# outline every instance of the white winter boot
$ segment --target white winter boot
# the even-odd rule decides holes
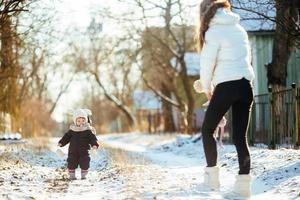
[[[234,192],[238,194],[242,197],[247,198],[251,196],[251,176],[248,174],[244,174],[246,175],[237,175],[236,178],[234,186]]]
[[[216,166],[212,167],[205,167],[204,172],[204,184],[208,186],[212,189],[217,190],[219,190],[220,186],[219,175],[219,168]]]

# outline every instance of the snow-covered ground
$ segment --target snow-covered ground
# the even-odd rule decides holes
[[[35,146],[33,141],[29,141],[24,144],[6,144],[0,143],[0,199],[84,199],[88,198],[99,199],[218,199],[239,199],[231,192],[238,169],[238,164],[234,146],[226,144],[224,149],[219,149],[219,159],[218,163],[221,168],[220,178],[221,184],[221,191],[212,191],[203,184],[203,170],[205,163],[202,141],[193,142],[195,138],[184,135],[152,134],[129,133],[131,134],[114,134],[99,136],[102,148],[98,152],[97,158],[92,158],[90,172],[87,180],[67,181],[66,156],[62,158],[55,154],[57,138],[50,139],[49,148]],[[252,188],[252,199],[300,199],[300,151],[287,149],[271,150],[260,148],[251,148],[253,181]],[[62,150],[67,153],[67,146]]]
[[[201,140],[195,143],[193,142],[197,136],[192,137],[181,135],[174,136],[168,135],[157,135],[135,134],[119,135],[108,135],[101,138],[105,143],[116,148],[121,148],[129,152],[134,155],[139,155],[150,160],[149,164],[145,168],[154,168],[157,173],[162,172],[160,182],[161,186],[157,187],[162,191],[156,194],[161,199],[235,199],[238,197],[233,197],[231,192],[234,182],[234,178],[238,171],[238,164],[234,145],[226,145],[223,149],[219,148],[219,158],[218,163],[221,168],[220,180],[221,182],[221,192],[215,192],[211,191],[201,184],[203,181],[203,169],[205,165],[204,153]],[[300,151],[288,149],[271,150],[251,147],[253,185],[252,186],[252,195],[251,199],[300,199]],[[155,177],[155,180],[159,179],[158,175],[152,176],[142,172],[139,176],[144,176],[143,180],[149,177]],[[151,185],[149,189],[151,192]]]

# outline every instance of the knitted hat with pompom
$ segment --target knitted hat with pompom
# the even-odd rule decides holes
[[[76,119],[81,117],[85,119],[86,123],[88,119],[88,116],[92,114],[90,110],[88,109],[77,109],[72,112],[73,117],[73,121],[75,125],[76,123]]]

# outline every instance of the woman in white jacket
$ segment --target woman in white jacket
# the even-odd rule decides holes
[[[254,78],[254,73],[251,65],[250,50],[248,38],[246,31],[239,24],[239,16],[231,11],[230,3],[226,0],[203,0],[200,5],[200,21],[197,33],[199,52],[200,50],[200,80],[202,92],[204,91],[210,103],[207,109],[202,127],[203,143],[207,164],[205,170],[204,183],[215,189],[219,189],[219,169],[217,166],[217,151],[215,139],[213,137],[213,133],[219,122],[231,106],[232,114],[233,140],[237,150],[239,165],[239,173],[236,178],[236,192],[244,196],[250,196],[250,156],[246,136],[251,107],[253,100],[253,92],[251,83]]]

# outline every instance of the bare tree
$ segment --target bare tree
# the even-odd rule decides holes
[[[260,1],[254,0],[248,1],[236,0],[232,0],[233,8],[242,12],[243,16],[242,20],[256,20],[261,23],[256,23],[259,27],[254,27],[257,29],[275,29],[275,34],[274,39],[272,59],[268,69],[268,80],[269,84],[273,86],[273,91],[278,91],[284,89],[286,85],[287,69],[287,64],[291,54],[292,50],[296,48],[299,49],[300,47],[299,39],[300,35],[300,24],[299,20],[300,10],[300,5],[299,1],[293,0],[289,1],[279,0],[274,1],[266,0]]]
[[[292,51],[300,48],[300,9],[300,2],[296,0],[284,1],[286,0],[277,0],[273,1],[267,0],[260,1],[254,0],[249,1],[233,0],[233,8],[244,12],[246,17],[244,20],[257,20],[268,25],[267,29],[275,29],[274,41],[273,44],[272,61],[267,66],[267,70],[268,86],[272,88],[272,92],[274,92],[273,106],[274,110],[274,116],[276,127],[274,130],[275,135],[286,131],[284,127],[285,122],[282,118],[283,102],[283,95],[278,95],[278,92],[286,89],[287,70],[288,64]],[[262,27],[267,27],[262,24],[261,24]]]
[[[153,64],[148,63],[153,70],[147,70],[149,66],[144,62],[146,70],[143,71],[147,80],[145,83],[149,86],[150,84],[155,87],[150,87],[153,91],[163,99],[163,109],[165,125],[166,130],[174,130],[174,126],[172,120],[172,101],[167,100],[172,98],[170,94],[175,94],[178,108],[183,115],[186,132],[192,132],[193,126],[194,99],[191,85],[188,76],[186,63],[184,58],[187,51],[194,51],[193,30],[189,24],[187,14],[194,5],[188,5],[181,1],[176,0],[157,1],[149,0],[145,1],[135,0],[121,0],[119,1],[133,7],[133,9],[119,17],[128,23],[132,23],[131,29],[141,36],[140,43],[141,49],[142,59],[150,60]],[[174,58],[178,64],[178,72],[170,63],[171,58]],[[142,27],[137,28],[137,22],[142,23]],[[183,87],[181,93],[176,89]],[[154,26],[155,22],[159,22],[159,26]],[[116,15],[111,17],[118,18]],[[149,59],[144,56],[147,55]]]
[[[1,102],[0,105],[0,112],[5,112],[11,114],[12,118],[12,129],[16,131],[23,130],[23,134],[27,136],[32,136],[33,132],[37,134],[47,131],[54,126],[48,126],[51,121],[50,116],[55,107],[58,100],[62,93],[61,91],[55,102],[51,102],[47,87],[50,82],[50,73],[55,73],[56,67],[51,64],[52,48],[53,39],[52,35],[54,29],[49,18],[53,19],[54,10],[53,13],[46,3],[41,6],[42,1],[35,0],[31,1],[4,0],[0,2],[0,34],[1,40],[0,61],[1,65],[0,70],[0,82],[1,86],[0,93]],[[33,111],[25,108],[29,105],[36,105],[40,110],[41,119],[32,118],[30,127],[22,116],[32,115]],[[44,123],[41,118],[48,119]],[[62,91],[65,92],[65,87],[62,87]],[[48,9],[50,12],[43,12]],[[37,116],[39,112],[35,112]]]
[[[1,18],[0,33],[0,39],[1,43],[0,52],[0,83],[2,86],[0,90],[0,101],[1,99],[0,111],[13,114],[16,114],[16,110],[14,106],[17,102],[14,100],[14,96],[18,91],[17,79],[19,75],[20,69],[19,69],[15,60],[14,49],[15,48],[14,43],[14,37],[16,30],[12,23],[12,20],[10,16],[6,16]]]
[[[23,11],[27,11],[29,10],[25,8],[28,1],[26,0],[1,0],[0,3],[0,22],[9,16],[14,14],[19,13]]]
[[[123,39],[114,40],[103,36],[99,31],[99,25],[93,20],[87,30],[86,37],[83,38],[85,45],[73,43],[72,45],[74,50],[71,56],[74,62],[73,64],[78,71],[86,73],[93,77],[97,86],[102,92],[105,98],[113,104],[125,117],[130,128],[130,129],[134,127],[136,122],[135,118],[130,108],[132,100],[133,83],[130,82],[131,64],[127,58],[128,54],[125,47],[120,48]]]

